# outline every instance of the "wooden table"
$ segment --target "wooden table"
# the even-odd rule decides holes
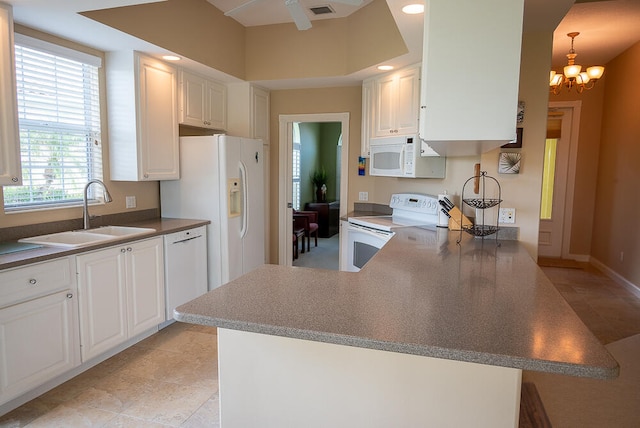
[[[339,217],[340,201],[335,201],[333,202],[310,202],[305,204],[305,210],[318,211],[318,236],[324,238],[328,238],[339,232]]]

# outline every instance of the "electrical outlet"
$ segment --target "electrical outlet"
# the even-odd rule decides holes
[[[125,198],[126,208],[136,208],[136,197],[134,196],[126,196]]]
[[[500,208],[499,215],[499,223],[506,224],[511,224],[515,223],[515,208]]]
[[[359,201],[368,201],[368,192],[359,192]]]

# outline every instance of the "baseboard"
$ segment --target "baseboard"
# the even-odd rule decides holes
[[[580,262],[589,262],[591,257],[589,255],[583,254],[569,254],[568,253],[567,258]]]
[[[625,278],[592,256],[589,261],[592,265],[605,274],[610,278],[616,282],[624,287],[636,296],[640,298],[640,287]]]

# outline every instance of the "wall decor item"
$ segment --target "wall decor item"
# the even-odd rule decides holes
[[[520,128],[516,128],[516,139],[512,141],[509,143],[502,145],[501,148],[521,148],[522,144],[523,128],[519,127]]]
[[[522,123],[524,119],[524,114],[525,102],[523,101],[518,101],[517,114],[517,123]]]
[[[499,158],[498,171],[499,173],[508,174],[518,174],[520,169],[521,153],[507,152],[501,152]]]
[[[364,176],[365,174],[366,160],[367,159],[363,157],[359,157],[358,164],[358,175],[360,176]]]

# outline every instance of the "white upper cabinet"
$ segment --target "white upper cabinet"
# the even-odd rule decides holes
[[[374,83],[373,80],[364,80],[362,87],[362,118],[361,141],[361,157],[369,158],[370,154],[370,141],[372,130],[373,107],[372,102],[372,96]]]
[[[251,84],[250,91],[250,99],[251,131],[251,137],[254,138],[261,139],[263,143],[268,145],[270,140],[269,129],[270,95],[269,91]]]
[[[177,68],[163,62],[132,51],[107,52],[106,62],[111,180],[136,181],[170,180],[179,178],[178,96],[177,85]]]
[[[269,116],[270,94],[268,90],[259,87],[247,82],[233,83],[228,85],[229,100],[228,104],[229,108],[229,115],[228,130],[230,134],[248,138],[252,138],[261,139],[265,145],[269,145]]]
[[[454,2],[447,0],[426,0],[421,88],[420,135],[439,155],[450,156],[478,155],[515,139],[523,13],[524,0],[463,0]]]
[[[203,77],[181,69],[180,74],[180,123],[185,125],[220,130],[227,130],[227,90],[224,84]]]
[[[420,68],[416,65],[383,76],[374,80],[372,99],[373,103],[373,137],[381,137],[414,134],[418,133],[418,124],[420,101]]]
[[[15,73],[14,50],[13,19],[11,6],[0,3],[0,185],[22,185],[18,129]]]

